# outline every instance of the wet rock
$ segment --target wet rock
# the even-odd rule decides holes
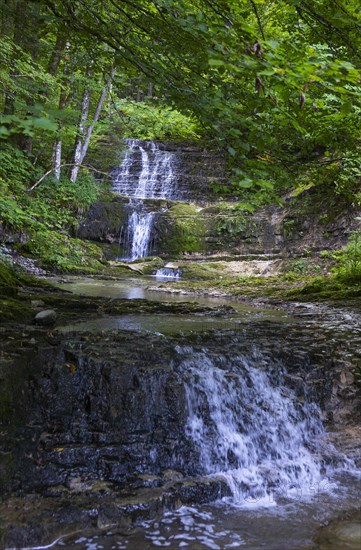
[[[182,484],[179,490],[179,497],[183,504],[202,503],[213,502],[226,496],[230,496],[233,494],[225,481],[221,479],[205,479],[201,480],[186,482]]]
[[[122,525],[155,517],[163,511],[185,504],[208,502],[230,494],[224,480],[188,479],[200,475],[198,458],[185,436],[187,409],[184,388],[179,372],[179,359],[175,346],[191,346],[198,351],[211,345],[213,354],[233,356],[250,353],[255,345],[263,353],[258,367],[272,372],[275,384],[283,383],[286,396],[289,388],[295,389],[298,400],[311,399],[319,403],[326,415],[332,411],[335,424],[341,416],[342,434],[345,427],[344,418],[355,418],[357,397],[351,396],[348,384],[340,385],[340,373],[344,373],[348,382],[346,354],[356,347],[356,341],[346,341],[342,332],[333,331],[332,336],[319,328],[289,323],[276,325],[261,321],[248,324],[243,322],[236,331],[212,331],[176,338],[147,335],[119,330],[100,334],[85,333],[65,335],[59,333],[55,343],[50,343],[45,331],[33,325],[26,334],[21,331],[18,339],[35,337],[38,349],[14,349],[14,334],[2,332],[0,343],[1,356],[0,367],[0,426],[4,436],[0,491],[5,500],[13,490],[25,495],[18,503],[19,515],[14,519],[7,515],[5,504],[0,508],[10,547],[25,540],[34,544],[50,543],[59,531],[58,522],[62,527],[62,533],[69,533],[79,521],[82,528]],[[117,302],[60,298],[56,305],[58,312],[75,305],[86,315],[101,309],[134,313],[134,304]],[[158,308],[158,312],[167,314],[173,306],[176,312],[210,314],[209,310],[182,304],[156,306],[140,300],[139,308]],[[36,518],[27,494],[35,492],[46,497]],[[33,530],[36,525],[48,525],[46,532]],[[64,500],[75,504],[67,514]],[[237,375],[233,371],[228,373],[231,381]],[[283,366],[290,375],[282,374]]]
[[[168,469],[163,472],[163,479],[167,481],[179,481],[183,479],[184,479],[184,477],[182,473],[177,471]]]
[[[336,520],[320,530],[317,540],[319,550],[345,550],[359,550],[361,546],[361,511],[350,513],[348,518]]]
[[[36,315],[34,320],[37,325],[44,326],[49,326],[54,325],[56,321],[57,315],[55,311],[51,309],[47,309],[49,310],[45,310],[41,311]]]
[[[31,300],[31,306],[34,308],[41,308],[45,306],[45,304],[43,300],[37,299],[33,299],[35,300]]]

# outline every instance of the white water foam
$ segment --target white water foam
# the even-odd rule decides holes
[[[181,276],[181,270],[177,268],[168,268],[164,267],[166,268],[161,268],[157,270],[155,276],[157,281],[178,280],[179,280]]]
[[[281,376],[282,366],[278,365],[278,375],[273,368],[270,373],[262,364],[262,358],[256,355],[252,357],[237,356],[232,358],[196,351],[191,348],[179,348],[178,352],[183,356],[180,367],[184,375],[188,410],[187,435],[192,442],[199,461],[200,473],[224,478],[231,490],[233,503],[248,507],[273,506],[279,498],[298,499],[308,499],[323,491],[332,491],[332,483],[327,479],[333,470],[333,465],[327,465],[321,455],[321,449],[325,450],[324,438],[325,432],[319,407],[313,403],[299,401],[293,390],[282,385]],[[327,451],[341,467],[346,465],[346,461],[329,444]]]
[[[175,168],[177,161],[176,153],[160,149],[157,143],[153,141],[144,141],[133,139],[127,139],[125,142],[127,147],[121,166],[112,172],[113,182],[113,191],[119,194],[132,198],[137,198],[180,199],[176,184]]]

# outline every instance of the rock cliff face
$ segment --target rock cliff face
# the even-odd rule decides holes
[[[354,367],[350,361],[358,345],[358,335],[344,337],[350,320],[334,321],[324,327],[306,310],[306,323],[281,321],[276,324],[263,320],[241,323],[236,330],[213,330],[199,333],[164,335],[119,330],[99,332],[63,332],[36,326],[23,326],[4,328],[0,342],[0,528],[0,543],[7,547],[45,546],[58,536],[84,529],[104,529],[129,527],[133,523],[157,517],[165,510],[171,510],[185,504],[206,503],[231,493],[223,478],[204,479],[199,446],[187,431],[189,417],[188,380],[192,372],[187,365],[195,355],[208,353],[209,357],[218,357],[218,364],[229,384],[240,374],[250,388],[244,395],[244,406],[239,408],[241,417],[250,414],[246,399],[252,387],[252,379],[247,377],[241,362],[233,363],[236,357],[252,358],[257,348],[257,369],[268,374],[275,384],[281,383],[285,397],[292,394],[296,413],[308,402],[316,402],[321,408],[325,419],[335,431],[334,440],[342,447],[342,439],[336,440],[358,417],[360,401],[354,382]],[[60,317],[73,321],[118,311],[134,313],[134,304],[96,299],[57,297],[56,302]],[[137,311],[154,311],[163,316],[172,304],[158,304],[142,300]],[[206,405],[202,410],[202,418],[206,426],[211,424],[212,411]],[[179,304],[178,313],[195,313],[191,304]],[[337,458],[325,448],[322,455],[327,463]],[[211,311],[200,309],[196,315],[210,315]],[[259,411],[269,411],[267,399]],[[354,446],[347,450],[354,453]]]
[[[156,213],[152,235],[151,253],[162,256],[178,256],[184,253],[227,255],[259,255],[266,254],[284,257],[293,256],[340,248],[346,245],[350,232],[361,230],[361,211],[355,207],[349,209],[345,208],[331,214],[327,209],[317,216],[298,210],[295,201],[290,201],[285,207],[271,206],[245,218],[235,216],[231,207],[212,205],[203,208],[178,202],[154,200],[147,199],[146,208]],[[126,233],[127,207],[126,199],[116,199],[112,202],[95,204],[90,210],[87,217],[80,226],[78,233],[79,237],[106,243],[112,243],[121,246]]]
[[[191,145],[180,145],[168,143],[163,145],[168,150],[172,150],[176,152],[177,162],[177,186],[180,191],[183,201],[196,203],[202,205],[217,200],[217,196],[214,192],[214,185],[227,185],[229,180],[229,175],[227,169],[224,155],[222,151],[212,151]]]

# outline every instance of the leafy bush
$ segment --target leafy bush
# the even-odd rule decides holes
[[[60,229],[66,227],[70,227],[77,224],[76,214],[88,209],[97,199],[101,192],[101,188],[96,182],[92,176],[86,173],[79,174],[76,184],[63,177],[60,181],[48,178],[36,189],[32,200],[28,206],[28,213],[34,218],[40,221],[49,228]]]
[[[249,203],[242,203],[242,202],[232,206],[226,205],[221,207],[217,217],[216,232],[219,235],[237,236],[245,232],[248,227],[249,229],[249,214],[253,213],[254,209],[253,205]]]
[[[149,140],[165,140],[169,139],[180,140],[197,140],[200,136],[200,129],[198,124],[191,118],[170,107],[163,105],[156,105],[145,102],[139,102],[128,100],[120,100],[117,107],[121,117],[113,119],[110,124],[110,128],[115,125],[119,128],[120,135],[126,138],[135,138]]]
[[[337,259],[337,264],[335,271],[336,276],[341,280],[348,283],[361,283],[361,232],[356,231],[350,234],[348,245],[333,256]]]
[[[3,145],[0,150],[0,219],[14,229],[40,231],[41,227],[51,229],[59,229],[68,228],[77,223],[76,215],[85,210],[96,201],[102,190],[101,186],[95,181],[92,175],[84,172],[80,173],[76,183],[72,183],[65,177],[58,181],[50,177],[46,179],[30,194],[27,190],[31,183],[39,177],[39,171],[35,169],[29,159],[18,149],[9,145]]]

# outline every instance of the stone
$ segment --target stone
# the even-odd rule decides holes
[[[40,308],[45,306],[45,305],[44,301],[39,299],[40,300],[36,299],[37,300],[31,300],[31,306],[34,308]]]
[[[36,324],[43,326],[49,326],[54,324],[56,320],[57,315],[55,311],[51,309],[47,309],[49,310],[43,310],[41,311],[36,315],[34,320]]]
[[[168,469],[163,472],[163,479],[167,481],[179,481],[183,479],[184,477],[182,473],[171,469]]]
[[[322,529],[317,541],[321,550],[337,550],[341,548],[352,550],[359,550],[361,543],[361,523],[358,513],[358,517],[337,521]]]

